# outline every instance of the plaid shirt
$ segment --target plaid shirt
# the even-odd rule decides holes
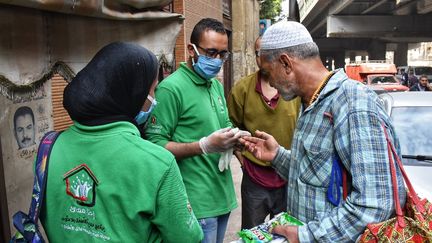
[[[385,122],[390,138],[395,141],[396,149],[400,155],[399,143],[388,116],[379,103],[376,94],[361,83],[349,79],[343,71],[339,70],[331,78],[315,102],[304,110],[299,117],[293,140],[292,150],[287,150],[281,147],[272,163],[277,172],[288,181],[288,212],[307,224],[298,228],[299,240],[303,242],[354,242],[364,230],[367,223],[384,221],[394,215],[394,204],[388,154],[386,141],[381,122]],[[332,159],[336,152],[351,178],[348,197],[336,207],[329,202],[326,195],[331,175]],[[400,170],[397,170],[398,183],[401,203],[404,205],[406,195],[401,176]]]

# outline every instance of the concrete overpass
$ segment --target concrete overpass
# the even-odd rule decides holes
[[[407,57],[408,43],[414,43],[432,41],[432,0],[297,0],[299,12],[298,16],[301,23],[306,26],[319,46],[323,60],[333,60],[336,68],[344,66],[344,61],[348,56],[352,61],[356,55],[368,56],[370,60],[385,59],[385,51],[394,51],[394,62],[398,66],[407,64]],[[290,6],[294,5],[291,0]]]

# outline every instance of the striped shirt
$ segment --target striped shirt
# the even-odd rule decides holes
[[[287,212],[303,221],[307,225],[299,227],[298,233],[300,242],[354,242],[364,230],[367,223],[383,221],[394,215],[394,204],[386,139],[381,125],[382,121],[386,126],[391,140],[395,141],[396,149],[400,155],[399,143],[389,118],[379,102],[376,94],[361,83],[349,79],[343,71],[339,70],[331,78],[315,102],[302,111],[298,120],[291,151],[280,147],[276,156],[272,162],[273,166],[283,178],[287,179],[288,199]],[[336,152],[351,178],[350,189],[346,201],[341,200],[339,206],[333,206],[327,198],[326,194],[330,179],[332,164],[332,158]],[[404,204],[406,195],[399,168],[397,173],[401,204]]]

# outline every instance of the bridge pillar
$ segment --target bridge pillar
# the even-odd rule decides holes
[[[342,68],[344,68],[345,64],[345,52],[343,51],[339,51],[334,53],[334,63],[335,69]]]
[[[355,61],[356,53],[355,51],[350,51],[348,55],[350,60],[350,62],[354,62]]]
[[[336,69],[340,68],[344,68],[345,64],[345,54],[344,50],[338,50],[336,51],[328,51],[320,52],[322,63],[323,61],[324,66],[325,66],[330,70],[332,70],[334,64],[334,68]]]
[[[407,63],[408,43],[399,43],[395,44],[397,45],[396,49],[394,51],[394,62],[396,66],[406,66],[407,64]]]
[[[385,60],[386,48],[386,43],[383,42],[378,40],[372,40],[367,51],[368,51],[369,60]]]

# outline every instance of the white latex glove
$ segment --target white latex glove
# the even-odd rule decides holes
[[[232,158],[233,152],[233,148],[231,148],[224,152],[221,152],[221,156],[219,160],[218,167],[220,172],[224,172],[223,171],[228,169],[230,164],[230,162]]]
[[[218,167],[220,172],[224,172],[223,171],[228,169],[232,158],[233,152],[233,148],[229,148],[229,149],[223,152],[221,152],[221,158],[220,156]],[[243,136],[251,136],[251,134],[247,131],[240,130],[237,128],[235,128],[230,131],[234,133],[234,138],[240,138]]]
[[[238,138],[234,136],[236,134],[234,133],[233,133],[231,128],[223,128],[214,132],[208,136],[204,137],[199,140],[199,145],[204,154],[212,153],[217,152],[222,152],[233,147],[237,142]]]
[[[243,137],[244,136],[251,136],[251,133],[247,131],[243,130],[241,130],[238,128],[234,128],[231,130],[234,134],[235,133],[234,137],[239,138]]]

